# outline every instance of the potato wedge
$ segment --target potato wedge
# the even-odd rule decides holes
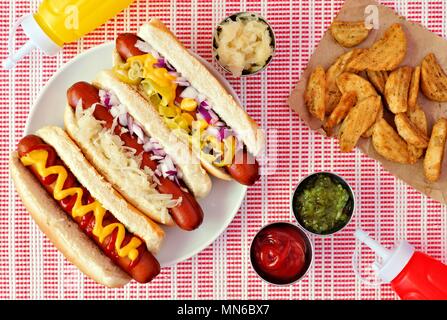
[[[340,148],[342,152],[348,152],[352,151],[361,136],[375,121],[381,105],[381,98],[376,95],[375,96],[371,96],[358,102],[349,112],[342,124],[340,128]]]
[[[404,164],[412,163],[411,155],[410,155],[407,144],[398,134],[387,122],[386,120],[382,118],[375,124],[372,136],[372,143],[374,148],[377,152],[379,154],[388,160]]]
[[[375,123],[376,123],[381,119],[383,118],[384,113],[382,101],[381,102],[380,107],[378,112],[376,118],[375,122],[365,131],[362,135],[363,138],[367,138],[371,137],[373,132]]]
[[[362,42],[368,37],[370,30],[365,27],[365,23],[362,19],[362,21],[353,22],[339,21],[334,21],[330,27],[330,31],[334,39],[341,45],[348,48],[356,46]]]
[[[342,95],[338,87],[337,88],[336,80],[339,75],[346,71],[346,66],[349,61],[361,53],[364,49],[354,49],[347,52],[338,57],[336,61],[329,67],[326,73],[327,90],[326,93],[326,113],[328,116],[332,112],[339,102]]]
[[[397,131],[402,138],[409,144],[414,146],[418,148],[427,148],[429,139],[426,134],[423,133],[416,125],[412,123],[406,113],[397,113],[394,119]]]
[[[396,68],[403,60],[407,51],[407,42],[405,34],[401,25],[397,23],[390,26],[385,32],[381,39],[375,42],[371,47],[348,63],[348,68],[358,72],[366,70],[375,71],[390,71]]]
[[[357,97],[357,101],[362,101],[362,100],[371,96],[378,96],[376,91],[371,83],[362,77],[353,73],[346,72],[337,77],[336,83],[338,87],[342,94],[347,92],[352,91],[356,92]]]
[[[437,61],[436,57],[433,53],[429,53],[422,61],[421,68],[421,87],[422,91],[426,97],[434,101],[441,102],[447,102],[447,76]]]
[[[351,91],[343,94],[338,104],[327,119],[323,127],[328,135],[332,135],[332,129],[342,121],[346,116],[351,109],[357,102],[357,97],[355,91]]]
[[[401,67],[391,72],[385,85],[385,89],[384,94],[386,100],[389,108],[394,114],[406,112],[408,107],[408,92],[410,84],[412,73],[412,68],[407,66]]]
[[[367,75],[369,80],[373,85],[379,93],[383,94],[384,92],[386,82],[388,78],[388,72],[386,71],[373,71],[367,70]]]
[[[407,111],[407,115],[411,122],[424,134],[428,137],[428,128],[427,119],[425,113],[421,107],[417,104],[416,105],[413,109],[409,108]],[[425,149],[426,148],[418,148],[412,145],[409,145],[409,151],[410,153],[416,162],[423,154]]]
[[[426,115],[423,109],[417,104],[416,104],[415,108],[407,110],[407,115],[411,122],[424,134],[428,137],[428,125]]]
[[[443,118],[439,118],[436,122],[433,127],[431,136],[426,153],[424,160],[424,174],[426,179],[431,182],[434,182],[438,180],[441,174],[445,145],[447,137],[447,119]]]
[[[304,97],[305,102],[309,111],[313,116],[322,121],[324,120],[325,112],[325,101],[326,83],[325,72],[322,66],[317,66],[310,76],[308,82]]]
[[[408,109],[411,110],[415,108],[417,103],[417,101],[420,85],[420,80],[421,68],[422,67],[419,66],[415,67],[412,73],[409,89],[408,98]]]
[[[408,151],[410,155],[410,159],[409,164],[413,164],[417,162],[422,156],[424,154],[424,150],[426,149],[416,147],[416,146],[408,144]]]

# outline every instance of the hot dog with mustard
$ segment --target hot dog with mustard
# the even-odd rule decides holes
[[[75,144],[62,129],[55,127],[44,127],[32,135],[25,136],[18,144],[17,151],[12,154],[10,164],[11,174],[18,192],[27,208],[39,226],[55,245],[72,263],[97,282],[110,287],[124,286],[132,278],[141,283],[150,282],[160,271],[160,266],[154,255],[158,250],[164,235],[161,228],[124,200],[96,171],[87,161]]]

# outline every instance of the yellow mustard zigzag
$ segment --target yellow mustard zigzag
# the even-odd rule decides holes
[[[123,224],[119,223],[113,223],[103,227],[103,220],[106,210],[97,200],[87,205],[82,205],[83,189],[78,187],[63,189],[64,184],[68,176],[67,170],[63,166],[57,165],[46,168],[48,156],[48,151],[44,150],[33,150],[20,159],[24,166],[34,166],[39,175],[44,178],[53,174],[57,174],[57,179],[54,188],[53,197],[59,201],[69,196],[78,195],[72,210],[72,215],[74,218],[83,216],[90,212],[94,212],[95,222],[93,230],[93,234],[98,237],[100,243],[103,243],[106,237],[112,233],[116,227],[118,229],[117,236],[115,243],[115,249],[119,256],[123,257],[127,256],[131,261],[135,260],[139,254],[137,249],[142,243],[140,239],[133,237],[129,243],[125,246],[121,247],[125,237],[125,228]]]

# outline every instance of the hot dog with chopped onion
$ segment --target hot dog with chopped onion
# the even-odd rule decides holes
[[[178,135],[198,155],[204,168],[214,176],[227,180],[233,179],[244,185],[252,185],[260,178],[259,165],[256,159],[264,145],[264,135],[257,125],[220,83],[178,40],[163,23],[155,18],[141,27],[138,34],[125,33],[118,36],[116,40],[113,75],[140,93],[150,104],[148,112],[156,113],[162,118],[165,125]]]
[[[115,168],[98,156],[102,151],[98,145],[94,145],[85,138],[85,132],[82,127],[81,121],[76,116],[76,108],[80,106],[83,112],[90,112],[91,121],[95,120],[102,128],[99,134],[104,134],[108,130],[108,135],[113,135],[121,140],[128,157],[139,158],[139,168],[142,174],[147,174],[147,181],[143,181],[149,188],[151,183],[155,187],[153,191],[167,196],[168,201],[178,202],[167,208],[171,218],[181,228],[189,231],[198,228],[203,220],[203,212],[200,206],[179,175],[169,175],[169,171],[163,173],[163,161],[175,164],[173,160],[166,159],[169,155],[160,156],[161,150],[156,154],[155,148],[149,149],[144,147],[146,139],[150,141],[150,138],[139,125],[140,134],[136,134],[135,130],[129,131],[129,125],[128,120],[131,116],[127,113],[128,111],[124,104],[120,104],[121,110],[126,117],[126,121],[120,121],[119,116],[114,111],[120,101],[116,95],[111,91],[100,90],[96,87],[86,82],[77,82],[70,87],[67,92],[67,99],[72,111],[67,111],[66,124],[68,132],[79,145],[87,154],[91,153],[90,149],[95,151],[91,161],[117,188],[123,194],[132,202],[157,222],[168,223],[166,217],[160,216],[160,211],[155,208],[151,211],[153,207],[144,207],[141,202],[144,196],[127,188],[122,179],[113,178]],[[128,182],[132,185],[136,184],[137,189],[143,187],[135,180]],[[112,106],[110,100],[113,99],[116,104]],[[179,169],[172,166],[171,171]],[[107,94],[108,102],[104,99]],[[130,179],[130,177],[123,177],[123,179]],[[134,127],[136,121],[132,120]],[[153,139],[152,144],[157,143]],[[152,177],[149,172],[153,172]],[[119,91],[119,88],[114,91]]]

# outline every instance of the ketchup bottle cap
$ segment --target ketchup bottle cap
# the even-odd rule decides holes
[[[386,282],[391,282],[403,269],[411,258],[415,250],[407,241],[401,241],[394,249],[390,250],[386,249],[373,239],[365,232],[359,229],[357,229],[355,233],[355,237],[372,249],[381,259],[381,264],[379,261],[375,261],[372,267],[377,273],[378,276]]]

